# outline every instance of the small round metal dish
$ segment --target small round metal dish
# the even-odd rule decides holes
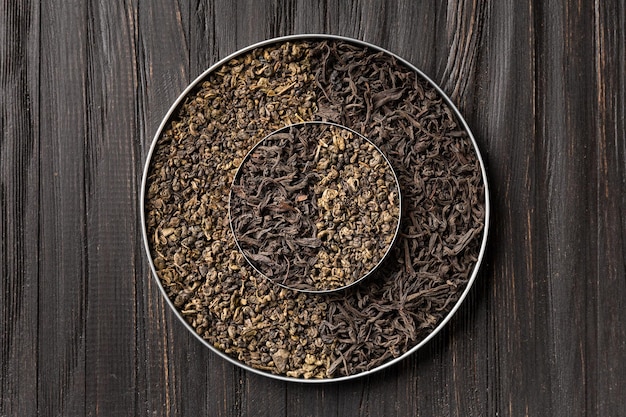
[[[489,193],[484,164],[476,142],[465,120],[445,93],[415,66],[383,48],[358,40],[329,35],[298,35],[266,40],[236,52],[213,65],[186,88],[164,116],[148,152],[140,190],[140,210],[143,240],[152,274],[172,311],[198,340],[221,357],[249,371],[280,380],[307,383],[323,383],[359,378],[396,364],[429,342],[457,312],[475,281],[485,253],[490,216]],[[342,291],[325,294],[305,293],[275,286],[250,266],[239,249],[229,223],[228,202],[235,173],[254,145],[271,132],[293,124],[312,121],[335,122],[364,136],[377,146],[392,165],[402,193],[402,211],[397,239],[383,262],[367,279]]]
[[[236,172],[229,196],[229,223],[238,248],[255,271],[272,282],[290,290],[320,294],[344,290],[361,282],[375,272],[389,254],[399,232],[401,213],[401,197],[400,186],[391,164],[381,150],[364,136],[346,127],[331,122],[311,121],[288,125],[272,132],[256,144],[248,153]]]

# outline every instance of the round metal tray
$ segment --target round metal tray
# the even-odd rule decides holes
[[[475,140],[467,124],[455,106],[443,91],[429,78],[417,68],[400,57],[380,47],[358,40],[332,35],[306,34],[271,39],[244,48],[224,58],[212,66],[197,78],[186,88],[172,105],[161,123],[155,135],[147,156],[140,191],[140,212],[144,245],[152,273],[162,293],[173,312],[196,338],[215,353],[234,364],[252,372],[280,380],[310,383],[336,382],[364,376],[396,364],[422,347],[440,331],[457,311],[469,292],[475,280],[485,252],[490,214],[489,193],[484,163]],[[451,111],[457,123],[467,134],[480,167],[484,199],[484,216],[482,230],[473,238],[478,240],[478,249],[475,264],[460,295],[435,327],[405,350],[400,352],[371,368],[357,373],[335,377],[308,379],[277,374],[250,366],[234,357],[217,348],[199,335],[194,328],[185,319],[180,309],[176,307],[174,301],[168,296],[155,266],[148,236],[146,212],[146,198],[149,171],[155,150],[164,131],[175,115],[177,110],[189,94],[204,80],[234,58],[240,57],[253,50],[276,44],[297,41],[336,41],[367,48],[373,52],[385,54],[404,66],[414,71],[417,77],[423,80],[433,88]]]
[[[400,220],[402,216],[401,208],[402,206],[401,191],[398,179],[389,161],[383,152],[367,138],[353,130],[335,123],[318,121],[308,121],[289,125],[282,127],[276,131],[272,132],[252,147],[238,168],[229,197],[229,216],[231,232],[235,238],[235,242],[238,248],[249,264],[257,273],[275,284],[290,290],[314,294],[329,294],[333,292],[343,291],[351,287],[359,284],[377,271],[377,270],[387,258],[397,239],[400,229]],[[320,125],[337,128],[349,132],[359,138],[373,147],[373,152],[376,152],[382,159],[392,175],[394,181],[392,185],[391,190],[395,189],[398,197],[398,217],[394,219],[396,223],[395,227],[389,232],[389,236],[392,236],[383,253],[379,258],[374,258],[375,262],[362,274],[354,279],[348,281],[344,281],[341,286],[316,288],[309,286],[298,286],[305,277],[299,277],[294,281],[289,284],[276,277],[270,277],[263,272],[248,256],[242,246],[233,227],[232,215],[233,188],[241,175],[241,170],[247,161],[258,147],[263,145],[264,142],[274,134],[286,132],[293,128],[300,128],[311,125]],[[364,207],[359,207],[360,212],[359,215],[363,215]]]

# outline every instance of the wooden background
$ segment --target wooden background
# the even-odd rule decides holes
[[[0,5],[0,294],[1,351],[0,408],[1,416],[202,416],[626,416],[626,74],[626,6],[624,0],[556,1],[527,0],[327,1],[192,0],[56,1],[3,0]],[[211,64],[240,48],[271,37],[296,33],[331,33],[362,39],[400,54],[428,74],[452,97],[472,128],[486,160],[492,194],[493,221],[486,260],[468,300],[447,327],[421,351],[391,369],[352,382],[313,386],[275,381],[240,370],[203,347],[168,310],[150,273],[140,238],[138,192],[147,150],[162,117],[185,86]]]

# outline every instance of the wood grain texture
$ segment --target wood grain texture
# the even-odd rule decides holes
[[[459,0],[431,1],[178,0],[107,2],[39,2],[20,0],[0,4],[0,330],[0,416],[50,415],[137,416],[524,416],[626,416],[626,240],[626,1],[567,2]],[[298,33],[330,33],[357,38],[385,47],[421,68],[449,94],[469,122],[486,161],[491,188],[493,220],[485,263],[467,300],[445,329],[411,358],[376,374],[349,382],[313,386],[277,381],[243,371],[209,351],[192,336],[169,309],[150,274],[140,235],[138,191],[147,152],[161,119],[185,86],[213,63],[243,47],[267,38]]]
[[[0,7],[0,93],[2,98],[0,102],[0,294],[0,329],[2,341],[0,352],[0,415],[35,415],[37,411],[38,392],[37,388],[38,368],[38,307],[37,303],[40,266],[37,257],[40,246],[38,238],[39,232],[40,178],[38,170],[39,149],[39,52],[38,44],[39,6],[26,1],[16,4],[4,2]]]

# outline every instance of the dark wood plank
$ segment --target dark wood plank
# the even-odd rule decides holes
[[[596,138],[593,167],[597,181],[589,198],[597,211],[591,221],[594,231],[593,250],[594,263],[587,273],[589,286],[586,290],[595,302],[594,311],[587,315],[585,324],[592,332],[589,344],[593,347],[588,363],[588,379],[587,388],[592,392],[588,397],[588,414],[609,415],[626,414],[626,405],[615,398],[614,393],[626,392],[626,311],[624,304],[626,297],[626,218],[623,211],[626,206],[626,81],[625,67],[626,57],[626,2],[595,2],[593,13],[593,44],[594,72],[596,93],[593,118],[595,122],[592,134]]]
[[[88,127],[87,144],[84,150],[85,164],[86,200],[85,232],[87,237],[87,265],[85,335],[87,341],[85,374],[86,412],[90,415],[136,415],[140,409],[137,400],[138,365],[136,352],[141,348],[137,343],[136,281],[137,252],[139,247],[136,170],[139,158],[136,137],[138,131],[136,94],[137,82],[135,28],[137,24],[132,3],[105,3],[93,2],[88,4],[85,12],[88,34],[86,45],[88,59],[84,66],[87,79],[85,94]]]
[[[41,182],[40,237],[39,335],[38,398],[39,413],[49,415],[85,415],[86,319],[86,289],[88,273],[86,217],[87,181],[85,170],[86,137],[88,129],[86,117],[86,52],[87,30],[84,18],[86,11],[85,5],[67,4],[58,7],[47,4],[42,4],[40,46],[41,53],[40,76],[40,137],[39,173]]]
[[[0,104],[0,329],[2,344],[0,350],[0,415],[37,415],[37,371],[38,365],[37,346],[39,321],[37,299],[40,269],[37,259],[40,244],[39,239],[40,179],[38,169],[39,140],[39,5],[27,1],[3,2],[0,6],[0,93],[2,97]]]
[[[540,186],[544,191],[544,209],[547,222],[544,239],[547,243],[545,256],[547,263],[545,273],[550,277],[548,288],[550,309],[545,317],[549,325],[551,343],[545,350],[552,363],[549,374],[554,415],[582,415],[597,411],[592,399],[595,389],[590,367],[594,357],[598,354],[594,329],[587,326],[589,315],[595,316],[598,305],[592,294],[599,289],[596,282],[587,278],[594,275],[597,266],[594,221],[598,208],[593,206],[590,194],[595,192],[597,177],[594,171],[593,150],[589,148],[589,138],[595,138],[594,121],[589,116],[595,112],[593,101],[586,98],[596,96],[593,49],[593,5],[584,5],[565,4],[545,6],[537,11],[543,30],[539,30],[537,69],[545,76],[539,85],[539,91],[545,91],[546,96],[537,103],[538,138],[544,177]]]
[[[549,371],[550,329],[545,317],[549,314],[547,268],[545,253],[547,249],[546,231],[544,173],[539,168],[539,146],[537,142],[536,101],[542,94],[538,86],[535,48],[540,27],[533,4],[517,3],[513,6],[495,2],[485,13],[486,20],[476,83],[478,87],[469,89],[474,102],[465,100],[460,107],[466,114],[479,143],[484,148],[491,182],[493,219],[486,272],[478,284],[486,299],[476,313],[488,327],[479,334],[483,342],[481,347],[473,346],[483,358],[477,367],[485,378],[480,385],[486,396],[488,410],[506,415],[539,415],[552,413],[551,382]]]

